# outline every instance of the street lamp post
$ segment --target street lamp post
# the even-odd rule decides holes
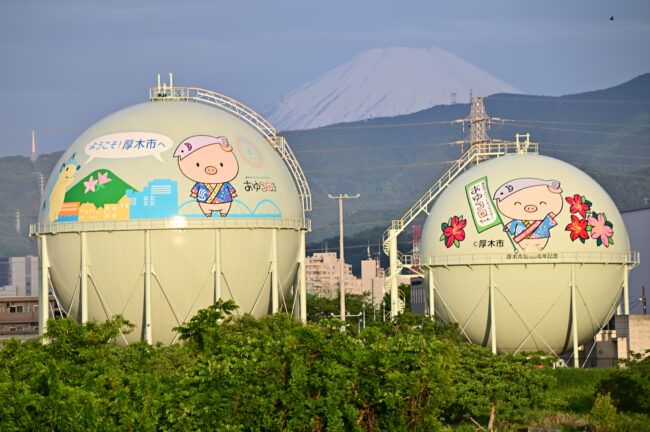
[[[355,199],[359,197],[359,193],[354,196],[351,196],[347,194],[339,194],[338,196],[334,196],[328,193],[328,197],[331,199],[339,199],[339,217],[340,239],[340,278],[339,282],[340,290],[340,312],[341,320],[345,322],[345,303],[344,280],[344,251],[343,228],[343,220],[342,199]]]

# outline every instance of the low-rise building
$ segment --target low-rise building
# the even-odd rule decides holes
[[[15,338],[23,340],[33,338],[38,336],[39,324],[39,301],[37,296],[14,296],[0,298],[0,340]],[[53,295],[49,297],[49,311],[48,316],[52,318],[60,315]]]

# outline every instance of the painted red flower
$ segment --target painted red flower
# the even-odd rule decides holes
[[[571,223],[566,226],[565,230],[570,231],[570,235],[572,242],[579,238],[583,244],[587,238],[588,240],[589,236],[587,229],[588,222],[587,219],[580,219],[574,215],[571,215]]]
[[[468,221],[464,220],[462,214],[460,217],[456,216],[449,219],[448,223],[442,223],[441,228],[443,233],[440,240],[445,242],[445,246],[449,248],[453,245],[459,248],[461,240],[462,242],[465,238],[465,234],[464,229]]]
[[[582,218],[586,218],[586,212],[590,210],[592,203],[582,196],[576,194],[572,197],[574,198],[568,197],[564,199],[571,205],[570,210],[571,213],[579,213]]]

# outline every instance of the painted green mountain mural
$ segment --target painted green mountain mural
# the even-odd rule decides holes
[[[98,169],[82,179],[67,191],[65,197],[65,202],[93,203],[97,208],[102,207],[108,203],[116,203],[124,196],[127,189],[135,189],[109,170],[105,169]]]

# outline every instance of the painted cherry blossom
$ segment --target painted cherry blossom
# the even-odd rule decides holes
[[[95,192],[95,186],[97,185],[98,181],[93,179],[93,175],[92,177],[91,175],[88,181],[84,181],[85,190],[84,193],[88,193],[90,191]]]
[[[441,228],[443,233],[440,239],[441,241],[445,241],[445,245],[448,249],[453,245],[459,248],[461,240],[462,242],[465,238],[465,234],[464,229],[468,221],[463,220],[462,214],[459,218],[458,216],[451,217],[447,223],[442,223]]]
[[[570,205],[570,213],[579,213],[582,218],[586,218],[586,212],[590,210],[591,206],[591,202],[587,200],[583,197],[577,194],[572,197],[574,198],[568,197],[564,198]]]
[[[607,221],[605,215],[602,213],[593,213],[597,216],[589,216],[587,220],[590,226],[591,224],[591,237],[597,240],[597,246],[603,245],[607,248],[609,246],[611,239],[613,235],[613,225]]]
[[[565,230],[570,231],[570,235],[572,242],[579,238],[582,243],[585,243],[585,240],[589,238],[589,235],[587,231],[587,227],[588,223],[587,219],[580,219],[574,215],[571,215],[571,223],[566,226]]]
[[[108,172],[106,172],[103,174],[102,175],[99,171],[98,173],[98,184],[101,185],[105,184],[112,181],[112,179],[108,178]]]

